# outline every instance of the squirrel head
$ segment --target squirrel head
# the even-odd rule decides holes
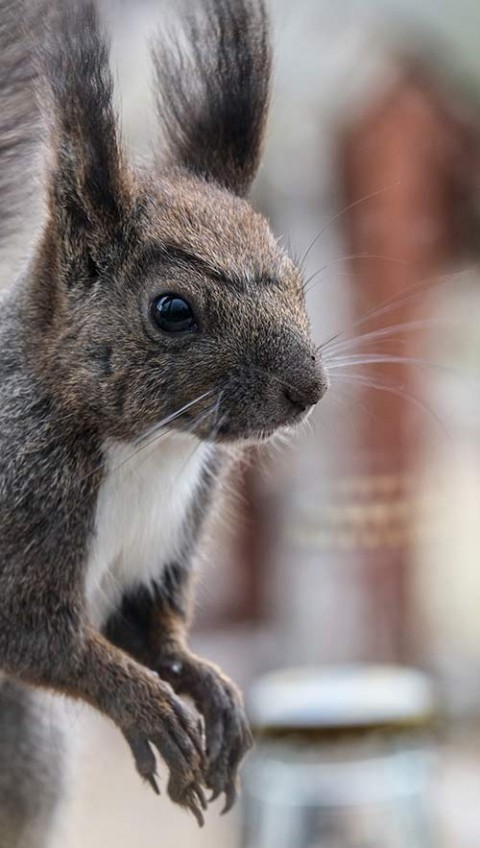
[[[271,62],[265,10],[260,0],[203,0],[201,13],[185,20],[190,51],[186,54],[159,45],[153,50],[158,86],[158,109],[164,136],[162,155],[150,172],[128,165],[118,136],[107,50],[92,4],[83,2],[75,14],[60,13],[46,62],[51,122],[50,159],[48,169],[48,215],[32,267],[25,310],[31,326],[28,345],[34,366],[61,407],[107,437],[132,439],[159,425],[193,432],[198,438],[221,440],[259,439],[301,420],[324,393],[328,382],[310,335],[300,271],[279,245],[264,218],[244,199],[258,168],[268,107]]]

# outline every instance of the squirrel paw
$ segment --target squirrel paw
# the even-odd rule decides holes
[[[156,761],[152,746],[157,749],[167,766],[170,773],[167,789],[168,794],[172,801],[187,808],[192,812],[201,827],[204,823],[203,812],[207,806],[203,788],[205,768],[205,754],[203,748],[202,734],[197,717],[175,696],[169,687],[163,687],[161,696],[156,699],[151,716],[142,711],[142,718],[138,719],[134,729],[124,730],[124,735],[131,749],[139,774],[148,781],[156,793],[160,795],[156,779]]]
[[[168,679],[176,690],[190,696],[204,719],[206,740],[206,761],[204,773],[204,781],[207,787],[212,790],[211,802],[224,793],[226,801],[223,812],[228,812],[236,800],[238,789],[238,768],[244,756],[251,747],[253,742],[240,693],[233,683],[214,666],[191,655],[163,660],[157,667],[159,675],[164,679]]]

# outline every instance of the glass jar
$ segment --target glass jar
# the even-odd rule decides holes
[[[257,682],[250,692],[249,708],[257,739],[257,746],[245,769],[243,786],[244,808],[243,848],[428,848],[433,844],[428,812],[428,791],[434,755],[430,730],[434,713],[434,700],[429,679],[415,670],[373,666],[357,666],[321,672],[311,669],[302,669],[268,675]]]

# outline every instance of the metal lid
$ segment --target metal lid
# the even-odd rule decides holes
[[[435,701],[432,684],[428,676],[417,670],[398,666],[356,665],[352,666],[331,667],[323,670],[315,668],[296,668],[268,674],[256,681],[251,688],[248,700],[249,712],[253,725],[262,731],[276,733],[282,732],[317,731],[326,733],[343,731],[362,732],[373,730],[404,729],[424,726],[434,717]]]

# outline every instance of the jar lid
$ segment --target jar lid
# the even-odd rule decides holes
[[[424,726],[434,717],[435,701],[432,683],[428,676],[417,670],[398,666],[366,665],[328,667],[322,671],[316,668],[294,668],[268,674],[259,679],[252,685],[248,699],[249,711],[253,726],[263,731],[280,732],[310,731],[337,732],[341,730],[364,732],[372,730],[403,729]]]

